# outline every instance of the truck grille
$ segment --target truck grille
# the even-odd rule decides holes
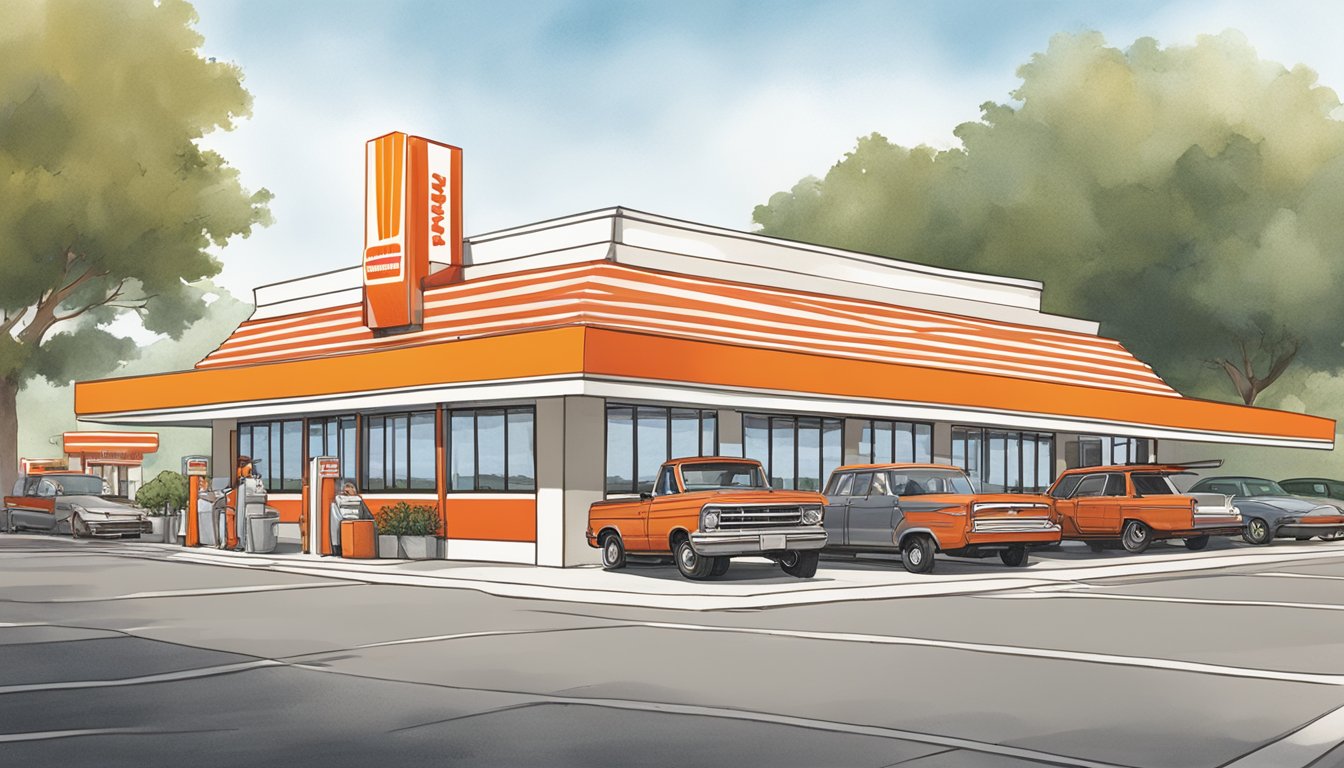
[[[1055,530],[1056,526],[1046,517],[1027,518],[1005,517],[1001,518],[975,518],[972,523],[972,533],[999,533],[1035,532]]]
[[[720,507],[720,529],[737,530],[777,527],[794,527],[801,524],[802,509],[797,506],[779,506],[763,507],[751,506],[749,507]]]

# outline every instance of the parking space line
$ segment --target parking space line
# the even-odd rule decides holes
[[[269,667],[285,666],[283,662],[270,659],[260,659],[251,661],[134,677],[103,680],[68,681],[0,686],[0,695],[21,693],[117,687],[179,681],[211,677]]]
[[[980,596],[989,599],[1010,600],[1061,599],[1089,599],[1186,604],[1241,607],[1264,607],[1332,611],[1344,611],[1344,605],[1338,604],[1279,601],[1269,601],[1174,597],[1087,592],[1061,591],[1034,591],[984,595]]]
[[[211,596],[323,588],[329,588],[354,586],[346,582],[311,582],[313,583],[281,584],[176,590],[151,591],[98,597],[78,597],[56,598],[44,600],[24,600],[13,598],[0,598],[0,602],[11,602],[28,604],[81,603],[95,603],[125,600]]]
[[[1344,707],[1339,707],[1279,739],[1269,743],[1237,759],[1218,768],[1282,768],[1286,766],[1309,766],[1321,757],[1344,742]]]
[[[443,642],[525,634],[583,632],[602,630],[641,628],[764,636],[809,640],[928,648],[1020,657],[1143,668],[1205,675],[1321,685],[1344,686],[1344,674],[1308,673],[1215,664],[1160,658],[1008,645],[873,634],[724,626],[652,621],[620,621],[614,624],[529,630],[502,630],[419,637],[362,645],[348,650],[418,643]]]
[[[0,733],[0,743],[13,743],[52,740],[70,738],[109,735],[186,735],[221,732],[226,729],[212,729],[170,730],[124,727],[73,729],[52,731],[30,732]]]

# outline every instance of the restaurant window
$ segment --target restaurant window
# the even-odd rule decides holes
[[[859,447],[859,454],[863,461],[876,464],[895,463],[932,463],[932,424],[897,421],[866,420],[862,423]]]
[[[1151,439],[1108,436],[1083,435],[1066,443],[1065,450],[1066,465],[1070,468],[1081,467],[1149,463],[1155,460],[1155,444]]]
[[[531,407],[496,408],[453,410],[448,413],[448,439],[446,449],[448,488],[449,492],[536,492],[535,451],[535,410]]]
[[[765,466],[771,487],[781,489],[820,490],[832,471],[841,465],[843,439],[842,434],[843,423],[841,419],[743,414],[744,452],[745,457],[758,460]]]
[[[611,404],[606,407],[606,493],[623,494],[652,491],[659,469],[667,459],[700,456],[712,456],[717,454],[717,412],[713,410]]]
[[[364,459],[362,491],[407,491],[424,492],[436,490],[435,463],[435,432],[433,411],[366,415],[363,420]]]
[[[1053,454],[1054,434],[954,426],[952,430],[952,464],[963,468],[982,492],[1039,493],[1047,489],[1053,480]]]
[[[240,456],[248,456],[253,460],[255,468],[269,492],[300,492],[302,484],[304,456],[303,434],[304,426],[303,419],[246,423],[238,424],[238,451]]]
[[[357,452],[356,448],[357,432],[357,419],[353,416],[339,416],[341,417],[313,418],[308,420],[307,460],[320,456],[333,456],[338,458],[340,466],[341,482],[355,482],[357,478]]]

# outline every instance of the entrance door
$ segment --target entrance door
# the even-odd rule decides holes
[[[885,471],[863,473],[856,477],[854,495],[849,499],[847,529],[849,546],[871,549],[893,549],[892,535],[897,498],[891,493],[890,474]],[[859,478],[864,476],[868,479],[862,484],[867,495],[859,496],[860,484]]]

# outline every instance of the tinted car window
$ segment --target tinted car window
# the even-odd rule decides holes
[[[1246,488],[1247,495],[1252,496],[1286,495],[1284,489],[1272,481],[1256,478],[1243,481]]]
[[[851,491],[849,495],[856,496],[868,496],[870,485],[872,481],[872,473],[859,473],[854,475]]]
[[[826,491],[826,495],[848,495],[851,486],[853,481],[853,476],[851,473],[833,474]]]
[[[892,473],[893,491],[896,495],[917,495],[935,493],[970,494],[974,492],[965,474],[959,470],[913,469]]]
[[[877,472],[871,474],[872,480],[868,495],[879,495],[883,496],[892,495],[888,472]]]
[[[1123,474],[1115,473],[1107,476],[1106,487],[1103,495],[1108,496],[1128,496],[1126,481]]]
[[[759,466],[752,462],[698,462],[682,465],[681,470],[682,484],[688,492],[693,491],[743,487],[750,488],[765,488],[766,484]]]
[[[1226,495],[1237,496],[1244,495],[1239,485],[1235,483],[1221,482],[1215,482],[1211,483],[1201,483],[1192,488],[1192,492],[1206,492],[1218,493]]]
[[[1055,498],[1069,498],[1080,482],[1084,475],[1075,474],[1062,477],[1051,491],[1051,496]]]
[[[664,467],[661,472],[655,487],[655,492],[659,495],[666,495],[678,493],[673,477],[672,468]]]
[[[1131,476],[1136,491],[1143,495],[1170,495],[1176,492],[1169,479],[1164,475],[1148,473],[1136,473]]]
[[[1080,482],[1073,496],[1078,498],[1099,496],[1103,495],[1106,487],[1108,476],[1103,474],[1096,475],[1088,475]]]

